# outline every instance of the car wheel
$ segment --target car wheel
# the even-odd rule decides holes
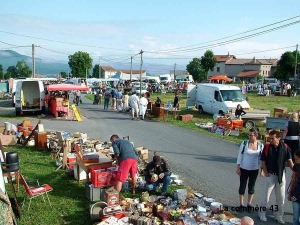
[[[202,114],[204,113],[203,109],[201,105],[199,105],[198,108],[199,113]]]
[[[250,129],[254,127],[255,127],[255,123],[254,122],[250,120],[246,120],[244,123],[244,127]]]

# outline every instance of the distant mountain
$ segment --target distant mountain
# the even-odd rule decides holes
[[[70,71],[70,69],[67,63],[62,62],[58,61],[35,58],[35,68],[36,74],[47,75],[56,75],[63,71],[66,72]],[[1,50],[0,53],[0,63],[3,67],[4,71],[5,70],[10,66],[14,66],[16,65],[18,61],[25,60],[25,61],[30,68],[31,70],[32,68],[32,57],[26,56],[27,55],[22,55],[14,51],[10,50]]]
[[[61,72],[70,72],[70,69],[68,63],[62,62],[58,60],[50,60],[35,58],[36,74],[47,76],[55,76]],[[27,55],[22,55],[14,51],[10,50],[0,50],[0,63],[5,71],[9,66],[15,66],[18,61],[25,60],[28,66],[32,69],[32,57],[26,56]],[[152,75],[167,74],[173,69],[173,65],[153,64],[150,65],[145,63],[142,68],[142,69],[147,71],[147,75]],[[130,69],[130,64],[118,64],[110,64],[116,69]],[[185,65],[178,65],[177,63],[176,70],[185,70]],[[134,70],[138,70],[141,68],[137,67],[137,68],[133,67]],[[92,70],[90,70],[90,74],[92,74]]]

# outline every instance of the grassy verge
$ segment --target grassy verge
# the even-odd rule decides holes
[[[40,184],[44,184],[47,183],[53,187],[53,191],[48,194],[52,205],[52,210],[46,200],[45,204],[40,196],[32,200],[31,204],[31,208],[27,211],[28,202],[26,200],[24,208],[21,208],[21,218],[17,220],[19,225],[31,225],[35,224],[44,225],[55,225],[68,224],[85,225],[94,224],[89,217],[89,207],[92,203],[86,198],[85,193],[84,181],[78,184],[76,180],[61,169],[56,170],[55,160],[51,159],[49,151],[39,151],[32,147],[24,147],[16,146],[4,148],[7,151],[18,151],[20,160],[20,170],[26,180],[39,179]],[[17,198],[20,206],[24,198],[24,189],[22,184],[20,182],[20,190],[17,194]],[[141,196],[141,191],[137,191],[135,195],[133,195],[128,191],[126,192],[121,192],[121,196],[137,198]],[[181,186],[171,186],[168,191],[170,193],[174,190],[183,187]],[[9,185],[6,185],[9,197],[13,196]],[[13,205],[15,200],[11,199]]]
[[[169,119],[168,123],[172,124],[176,126],[184,127],[198,132],[211,135],[219,138],[237,143],[241,143],[241,141],[247,139],[247,135],[248,129],[244,128],[237,137],[233,136],[224,136],[213,133],[211,133],[205,129],[200,128],[194,125],[197,123],[202,123],[213,122],[212,115],[206,114],[199,114],[195,108],[193,109],[186,110],[186,106],[185,108],[187,98],[186,94],[179,94],[180,100],[180,115],[187,114],[192,114],[194,119],[189,122],[184,122],[177,120]],[[253,108],[270,110],[271,117],[273,115],[274,107],[287,107],[289,112],[300,109],[299,102],[299,96],[295,97],[275,96],[268,96],[266,97],[262,96],[258,96],[256,92],[245,94],[251,107]],[[174,98],[174,93],[168,93],[164,95],[158,93],[151,94],[151,100],[155,101],[158,96],[165,104],[169,101],[173,102]],[[262,134],[266,133],[264,123],[256,123],[256,127],[260,128],[260,133]],[[91,100],[95,97],[91,94],[85,96]],[[158,121],[163,122],[162,118],[152,118]]]

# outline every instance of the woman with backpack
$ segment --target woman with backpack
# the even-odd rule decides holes
[[[248,140],[243,141],[240,146],[237,161],[237,168],[236,173],[240,176],[239,197],[240,203],[240,207],[245,207],[244,202],[244,196],[247,183],[248,183],[248,200],[247,207],[251,207],[254,195],[254,189],[257,177],[259,172],[260,162],[260,156],[263,149],[263,144],[257,140],[258,132],[256,128],[251,128],[248,133]]]

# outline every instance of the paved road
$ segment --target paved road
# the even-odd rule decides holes
[[[58,121],[53,118],[42,119],[45,129],[54,130],[66,130],[72,132],[79,131],[88,133],[89,137],[96,138],[104,141],[109,139],[111,135],[116,133],[121,137],[129,135],[135,146],[144,146],[149,148],[151,152],[155,151],[169,158],[172,170],[184,180],[184,183],[189,185],[196,190],[229,206],[238,206],[238,177],[235,173],[236,163],[236,159],[238,148],[236,144],[225,141],[182,128],[150,120],[138,121],[132,121],[129,115],[109,110],[105,110],[100,106],[92,105],[90,101],[84,98],[84,103],[80,105],[80,111],[84,115],[83,122],[71,121]],[[254,205],[258,203],[263,184],[262,178],[258,178],[254,200]],[[291,202],[286,203],[284,220],[291,225],[292,215]],[[269,217],[267,223],[263,223],[258,220],[256,213],[238,213],[237,216],[249,215],[255,219],[256,224],[277,224]],[[33,125],[37,123],[37,120],[32,120]],[[289,178],[291,174],[289,170],[287,177]],[[273,192],[271,198],[275,198]],[[275,204],[274,200],[269,204]],[[271,211],[267,213],[271,216]]]

